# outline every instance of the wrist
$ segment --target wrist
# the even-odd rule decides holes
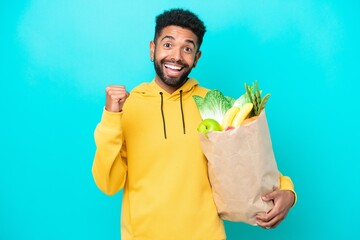
[[[117,113],[122,111],[122,108],[120,106],[116,105],[112,105],[108,106],[106,104],[105,109],[108,113],[109,112]]]

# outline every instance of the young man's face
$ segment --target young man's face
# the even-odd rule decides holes
[[[201,55],[201,51],[197,51],[198,47],[197,42],[197,37],[191,30],[176,26],[167,26],[162,30],[155,43],[152,41],[150,44],[150,57],[154,59],[154,63],[156,74],[156,82],[167,91],[171,93],[181,86],[186,80],[193,67],[195,67],[197,62]]]

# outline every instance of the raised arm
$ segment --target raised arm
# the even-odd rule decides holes
[[[106,104],[101,121],[97,126],[94,134],[96,146],[96,151],[92,168],[92,173],[96,184],[105,194],[112,195],[119,191],[125,184],[127,173],[126,154],[126,150],[121,127],[122,108],[128,95],[124,86],[110,86],[106,88]]]

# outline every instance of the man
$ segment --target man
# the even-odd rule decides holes
[[[95,131],[95,140],[97,148],[92,169],[96,184],[105,193],[111,195],[124,188],[121,223],[122,240],[221,240],[226,239],[223,222],[217,214],[207,173],[207,161],[201,150],[197,130],[201,118],[192,96],[197,95],[204,96],[208,90],[199,86],[197,81],[187,77],[196,65],[201,55],[200,47],[206,30],[202,21],[191,12],[180,9],[174,9],[157,16],[154,40],[150,42],[150,58],[154,63],[156,75],[154,80],[140,85],[132,90],[131,94],[127,93],[125,86],[110,86],[106,88],[106,104],[101,121]],[[268,194],[264,201],[274,201],[275,205],[271,212],[258,215],[258,225],[265,228],[276,227],[286,215],[296,199],[290,178],[281,176],[281,189]]]

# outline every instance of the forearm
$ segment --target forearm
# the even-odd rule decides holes
[[[280,175],[280,190],[288,190],[292,192],[293,192],[294,196],[294,204],[293,204],[294,206],[297,200],[297,195],[294,189],[294,185],[290,177],[286,176],[283,176],[281,173]]]
[[[125,161],[121,155],[121,150],[123,145],[121,125],[120,123],[121,119],[121,113],[112,113],[105,110],[104,111],[101,122],[97,126],[94,134],[96,146],[96,151],[92,168],[92,173],[96,184],[103,192],[109,195],[113,195],[123,187],[125,183],[127,172],[127,166]]]

